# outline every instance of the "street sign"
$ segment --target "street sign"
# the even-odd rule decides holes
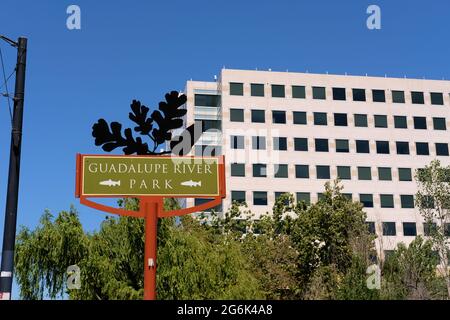
[[[221,179],[224,175],[222,157],[180,157],[158,156],[126,156],[92,155],[80,155],[77,159],[77,196],[88,197],[124,197],[131,196],[135,197],[146,196],[189,197],[215,197],[221,195]]]

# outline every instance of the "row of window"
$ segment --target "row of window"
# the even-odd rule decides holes
[[[313,121],[314,125],[323,126],[328,126],[328,117],[326,112],[313,112]],[[259,109],[251,109],[251,121],[254,123],[266,123],[265,110]],[[230,108],[230,122],[244,122],[244,109],[234,108]],[[276,110],[272,110],[272,123],[277,124],[286,124],[286,111]],[[388,115],[374,115],[374,128],[388,128]],[[348,126],[348,115],[345,113],[334,113],[333,116],[335,126]],[[368,118],[367,114],[354,114],[354,127],[368,127]],[[394,122],[394,128],[401,129],[407,129],[408,125],[407,116],[397,115],[399,116],[393,116]],[[413,116],[413,125],[414,129],[428,129],[427,118],[419,116]],[[307,124],[307,112],[295,111],[293,113],[293,123],[305,125]],[[447,130],[446,119],[442,117],[433,117],[432,120],[434,130]]]
[[[395,222],[382,222],[382,232],[383,236],[397,236],[396,224]],[[403,232],[403,236],[417,236],[417,228],[415,222],[402,222]],[[436,224],[423,223],[424,236],[430,236],[432,229],[436,228]],[[450,224],[446,223],[444,227],[444,233],[446,237],[450,237]],[[369,231],[375,235],[375,222],[368,222]]]
[[[274,164],[273,178],[289,178],[288,169],[288,164]],[[233,163],[230,165],[231,177],[246,177],[245,165],[244,163]],[[388,167],[377,167],[378,180],[383,181],[393,181],[392,168]],[[310,165],[295,165],[295,177],[301,179],[310,179]],[[316,165],[316,179],[331,179],[330,166],[326,165]],[[337,166],[337,178],[344,180],[352,180],[352,171],[350,166]],[[372,171],[371,167],[357,167],[357,179],[364,181],[372,180]],[[267,177],[267,164],[252,164],[252,177]],[[403,182],[408,181],[412,181],[412,168],[398,168],[398,179]]]
[[[329,139],[323,138],[314,139],[315,152],[330,152]],[[273,137],[273,150],[282,151],[288,151],[288,144],[287,137]],[[410,143],[406,141],[396,141],[395,144],[396,153],[399,155],[410,155]],[[262,136],[252,136],[252,150],[266,150],[266,137]],[[369,140],[355,140],[356,153],[366,154],[370,153],[370,144]],[[390,141],[375,141],[376,153],[379,154],[390,154],[391,152]],[[429,156],[430,154],[429,142],[415,142],[415,149],[416,155],[422,155]],[[341,153],[349,153],[350,149],[349,140],[345,139],[335,139],[336,148],[336,152]],[[309,151],[308,138],[296,138],[294,140],[294,151]],[[245,136],[231,136],[231,149],[245,149]],[[434,143],[436,156],[449,156],[449,148],[448,143]]]
[[[250,83],[250,95],[254,97],[265,97],[265,85],[260,83]],[[336,101],[347,101],[347,92],[346,88],[338,87],[332,87],[332,99]],[[286,94],[285,85],[277,84],[273,84],[270,86],[271,90],[271,97],[276,98],[285,98]],[[352,100],[363,102],[367,101],[366,89],[362,88],[351,88],[351,94]],[[312,98],[318,100],[327,100],[326,88],[321,86],[312,86]],[[230,82],[230,95],[235,96],[244,96],[244,84],[239,82]],[[421,91],[410,91],[411,104],[425,104],[425,93]],[[291,86],[292,94],[292,98],[305,99],[306,97],[306,87],[302,85]],[[386,91],[381,89],[372,89],[372,102],[387,102],[386,97]],[[444,95],[440,92],[429,92],[431,105],[444,105]],[[400,90],[391,90],[392,96],[391,103],[405,103],[405,92]]]

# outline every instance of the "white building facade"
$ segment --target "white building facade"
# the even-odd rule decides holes
[[[286,192],[293,193],[297,200],[315,203],[323,191],[325,182],[340,177],[344,187],[343,192],[353,199],[364,204],[368,222],[379,239],[378,246],[383,250],[393,250],[399,242],[409,244],[416,236],[426,233],[422,218],[414,205],[414,198],[417,188],[414,178],[415,170],[429,164],[434,159],[439,159],[443,165],[449,165],[450,121],[450,81],[311,74],[286,72],[235,70],[223,69],[217,81],[211,82],[188,81],[186,86],[187,104],[187,124],[201,123],[205,131],[191,153],[198,155],[225,155],[227,186],[227,196],[220,209],[227,210],[233,200],[246,202],[250,210],[258,216],[271,210],[277,196]],[[188,206],[193,205],[194,200],[188,200]]]

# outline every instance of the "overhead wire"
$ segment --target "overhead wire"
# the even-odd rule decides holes
[[[13,116],[10,99],[11,98],[9,93],[8,86],[8,82],[10,78],[11,78],[15,71],[15,70],[7,77],[6,75],[2,49],[0,45],[0,60],[2,67],[3,78],[4,82],[2,86],[0,88],[1,90],[4,86],[6,91],[6,96],[5,94],[1,94],[6,97],[8,102],[8,106],[11,123],[12,125],[13,121]]]

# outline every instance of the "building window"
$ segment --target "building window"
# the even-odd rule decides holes
[[[242,109],[231,108],[230,111],[230,121],[233,122],[244,122],[244,110]]]
[[[403,222],[403,235],[406,236],[417,236],[416,223],[412,222]]]
[[[267,177],[267,171],[266,164],[253,164],[253,177]]]
[[[431,104],[434,105],[443,105],[444,103],[443,98],[443,94],[441,93],[434,92],[430,93],[431,100]]]
[[[232,163],[231,166],[231,176],[236,177],[245,177],[245,164],[243,163]]]
[[[345,88],[332,88],[333,94],[333,100],[344,101],[346,100],[346,92]]]
[[[344,180],[351,180],[351,170],[350,166],[337,166],[337,175],[339,179]]]
[[[416,154],[419,155],[429,155],[429,147],[428,143],[424,142],[416,142]]]
[[[310,205],[311,202],[310,197],[310,193],[306,192],[297,192],[296,194],[297,202],[301,202],[303,201],[306,205]]]
[[[277,178],[288,178],[288,165],[286,164],[275,164],[274,167],[274,177]]]
[[[195,94],[194,97],[194,102],[195,106],[217,107],[218,107],[220,97],[217,95],[209,95],[199,94]]]
[[[330,179],[330,167],[328,166],[319,165],[317,166],[316,167],[316,171],[317,179]]]
[[[286,122],[286,112],[284,111],[272,111],[272,122],[275,124],[285,124]]]
[[[261,205],[266,206],[267,204],[267,192],[261,191],[254,191],[253,194],[253,205]]]
[[[414,207],[414,196],[412,195],[400,195],[401,204],[401,208],[406,209],[413,209]]]
[[[436,151],[436,155],[439,156],[449,156],[449,151],[448,144],[446,143],[436,143],[435,145]]]
[[[292,86],[292,98],[294,98],[305,99],[306,95],[305,94],[305,86]]]
[[[343,113],[334,113],[334,122],[335,126],[346,126],[348,125],[347,118],[347,114]]]
[[[325,87],[313,87],[313,99],[325,100],[326,98],[326,96]]]
[[[243,96],[243,83],[230,82],[230,95],[241,96]]]
[[[399,177],[399,181],[412,181],[412,170],[409,168],[400,168],[398,169]]]
[[[195,120],[196,124],[200,124],[203,133],[204,132],[210,130],[221,130],[221,121],[219,120]]]
[[[341,153],[348,153],[349,151],[349,141],[345,139],[336,139],[336,152]]]
[[[350,201],[354,200],[353,199],[353,195],[350,193],[342,193],[342,196],[349,200]]]
[[[411,92],[412,103],[415,104],[424,104],[424,93],[422,92],[412,91],[414,92]]]
[[[246,201],[246,192],[244,191],[231,191],[231,198],[232,202],[245,203]]]
[[[266,138],[263,136],[253,136],[252,139],[252,149],[255,150],[265,150],[266,148]]]
[[[372,180],[371,172],[371,168],[369,167],[357,167],[358,173],[358,180]]]
[[[276,97],[283,98],[285,97],[285,86],[283,85],[275,85],[275,84],[271,86],[272,90],[272,97]]]
[[[231,148],[234,149],[244,149],[244,136],[231,136],[230,141],[231,139]]]
[[[366,209],[367,208],[373,208],[373,195],[371,194],[360,194],[359,197],[360,197],[360,201]]]
[[[405,116],[394,116],[394,124],[395,128],[402,129],[406,129],[407,127],[407,117]]]
[[[363,114],[356,114],[355,113],[354,118],[355,127],[368,127],[367,115]]]
[[[201,205],[209,202],[214,199],[206,198],[194,198],[194,205],[197,206]],[[222,206],[221,204],[217,206],[212,208],[209,208],[204,211],[208,212],[212,212],[213,211],[218,212],[222,212]]]
[[[404,91],[397,91],[393,90],[392,93],[392,102],[395,103],[405,103],[405,98]]]
[[[319,201],[326,199],[325,198],[325,197],[324,193],[317,193],[318,202]]]
[[[274,137],[273,140],[273,146],[274,150],[282,151],[286,151],[287,149],[287,138],[285,137]]]
[[[387,116],[385,115],[374,115],[375,128],[387,128],[388,126],[387,120]]]
[[[356,140],[356,149],[357,153],[370,153],[369,141],[367,140]]]
[[[308,151],[308,139],[306,138],[294,138],[294,150],[297,151]]]
[[[434,130],[446,130],[446,119],[444,118],[439,118],[435,117],[437,118],[433,118],[433,124]]]
[[[417,199],[419,203],[419,206],[424,208],[427,209],[433,209],[435,208],[435,204],[434,199],[432,196],[426,195]]]
[[[318,152],[329,152],[329,150],[328,139],[315,139],[315,151]]]
[[[427,124],[426,117],[413,117],[414,123],[414,129],[427,129]]]
[[[396,142],[396,144],[397,154],[402,155],[409,155],[410,153],[409,146],[409,142]]]
[[[374,102],[384,102],[386,101],[385,96],[385,91],[383,90],[378,90],[374,89],[373,91],[372,89],[373,101]]]
[[[382,222],[383,236],[396,236],[396,229],[395,222]]]
[[[196,145],[195,148],[195,155],[197,156],[201,156],[205,157],[210,156],[217,156],[222,154],[220,146],[212,145]]]
[[[381,208],[394,208],[394,200],[393,195],[389,194],[381,194],[380,196],[380,200]]]
[[[265,123],[265,112],[264,110],[260,110],[255,109],[251,110],[251,121],[254,123]]]
[[[376,145],[377,153],[380,154],[389,154],[390,152],[389,141],[376,141]]]
[[[375,235],[376,233],[375,226],[375,222],[366,222],[367,224],[368,232],[371,234]]]
[[[392,181],[392,172],[390,167],[379,167],[378,170],[378,176],[380,181]]]
[[[437,228],[437,227],[436,223],[425,222],[424,224],[423,222],[424,235],[426,236],[430,236],[436,232]]]
[[[306,112],[300,112],[294,111],[293,114],[293,122],[294,124],[305,125],[307,124],[307,116]]]
[[[353,101],[366,101],[366,98],[365,89],[352,89],[353,97]]]
[[[253,84],[252,82],[251,87],[251,96],[262,97],[264,97],[264,84]]]
[[[327,125],[327,114],[322,112],[314,112],[314,125]]]
[[[309,166],[307,165],[295,165],[296,178],[302,178],[309,179]]]

